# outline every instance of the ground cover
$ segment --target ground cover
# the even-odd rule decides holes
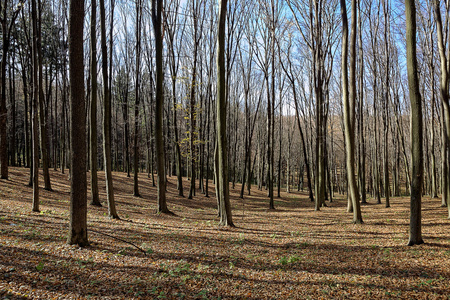
[[[142,198],[132,197],[133,181],[122,173],[113,173],[117,207],[121,220],[108,220],[106,204],[101,208],[89,207],[88,218],[90,247],[82,248],[67,245],[69,187],[68,176],[55,171],[51,173],[54,192],[41,191],[41,213],[31,213],[32,189],[28,187],[29,169],[10,168],[10,180],[0,180],[0,299],[345,299],[450,299],[450,222],[447,218],[447,208],[440,208],[440,199],[423,198],[423,234],[426,245],[408,247],[409,198],[391,198],[391,209],[378,204],[372,199],[362,209],[365,225],[351,224],[352,216],[345,212],[346,200],[341,196],[316,213],[304,192],[283,193],[275,202],[277,210],[268,210],[267,192],[252,189],[252,194],[243,200],[238,198],[240,185],[230,192],[236,228],[225,229],[218,227],[215,197],[206,198],[200,192],[191,200],[176,196],[176,177],[168,177],[168,205],[174,215],[158,215],[154,213],[156,206],[156,189],[146,175],[141,175],[140,188]],[[105,200],[104,174],[99,171],[100,197]],[[212,184],[210,194],[215,196]]]

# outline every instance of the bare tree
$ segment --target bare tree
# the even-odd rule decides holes
[[[179,0],[172,0],[169,4],[169,10],[174,11],[163,18],[167,21],[165,25],[167,32],[166,37],[168,42],[169,58],[169,68],[171,76],[172,90],[172,95],[173,127],[173,133],[174,141],[173,141],[175,152],[175,159],[177,182],[178,196],[184,196],[182,176],[182,159],[179,142],[178,121],[178,116],[176,84],[178,71],[180,62],[180,55],[176,55],[176,36],[179,40],[183,40],[186,22],[186,18],[183,18],[184,22],[181,24],[181,28],[178,30],[178,14],[180,5]],[[171,18],[169,23],[168,18]],[[182,31],[180,33],[176,30]]]
[[[363,223],[360,206],[360,196],[356,182],[355,173],[355,132],[356,88],[356,42],[357,26],[356,22],[357,16],[357,0],[352,0],[352,16],[350,44],[348,44],[348,22],[346,5],[345,0],[340,0],[343,26],[342,53],[342,70],[341,68],[343,112],[345,141],[346,151],[346,161],[348,186],[349,190],[348,193],[353,209],[353,223]],[[348,73],[348,49],[350,47],[350,77]]]

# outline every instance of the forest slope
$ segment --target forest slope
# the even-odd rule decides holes
[[[439,199],[425,198],[423,202],[423,234],[426,245],[406,247],[408,239],[409,198],[393,198],[390,208],[370,203],[362,208],[365,225],[353,225],[351,215],[345,212],[346,201],[342,196],[319,212],[315,212],[305,193],[282,193],[282,198],[275,201],[276,210],[269,212],[266,191],[252,190],[252,196],[246,196],[244,200],[238,198],[239,186],[230,190],[235,229],[222,229],[217,226],[216,199],[203,197],[199,191],[193,200],[176,196],[176,177],[168,177],[168,205],[176,216],[156,215],[156,189],[147,178],[141,180],[141,198],[132,197],[133,181],[122,173],[114,173],[117,207],[121,221],[107,219],[107,207],[89,207],[88,218],[89,234],[90,246],[84,249],[64,244],[67,236],[69,188],[68,177],[57,172],[51,173],[54,192],[42,191],[41,213],[31,213],[31,189],[26,184],[29,178],[29,169],[11,168],[10,181],[0,180],[0,299],[156,299],[237,299],[282,299],[357,298],[448,299],[450,288],[450,222],[446,217],[447,208],[441,208]],[[105,200],[104,173],[99,172],[101,199]],[[129,244],[110,237],[105,234],[125,240],[138,246],[143,252]],[[215,192],[211,184],[211,196]]]

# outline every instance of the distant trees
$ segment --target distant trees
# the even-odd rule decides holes
[[[405,133],[412,129],[408,120],[416,111],[410,109],[401,58],[404,54],[404,23],[389,1],[313,1],[293,0],[249,1],[229,0],[218,3],[214,0],[120,1],[91,0],[90,5],[90,33],[83,37],[90,42],[90,62],[84,71],[87,85],[85,113],[89,127],[88,149],[91,175],[92,204],[100,205],[97,168],[105,170],[108,208],[110,218],[119,218],[114,199],[113,171],[134,173],[133,195],[141,195],[140,183],[149,179],[138,176],[145,168],[152,183],[158,185],[158,211],[168,213],[166,187],[176,181],[179,196],[184,196],[183,176],[190,178],[189,199],[199,190],[207,197],[211,194],[210,182],[215,183],[221,225],[232,225],[228,181],[232,189],[240,182],[240,197],[250,193],[252,184],[267,191],[268,208],[275,209],[274,190],[306,190],[317,211],[341,194],[347,194],[354,223],[362,223],[360,204],[385,198],[387,208],[391,205],[390,197],[406,195],[413,191],[414,180],[411,168],[414,159],[409,150],[416,143]],[[49,168],[74,169],[71,150],[74,137],[70,129],[73,112],[69,105],[71,86],[68,73],[67,1],[38,1],[0,0],[0,23],[2,30],[0,125],[0,177],[7,178],[8,165],[25,165],[30,167],[30,183],[34,185],[33,210],[39,211],[39,168],[44,172],[44,188],[51,189]],[[418,7],[417,49],[422,111],[423,120],[428,124],[423,139],[423,194],[437,195],[442,190],[442,205],[446,205],[450,197],[449,154],[450,110],[449,106],[448,19],[448,4],[432,0]],[[347,7],[352,7],[351,21],[347,17]],[[439,58],[441,68],[439,85],[437,63]],[[102,125],[96,123],[102,117]]]
[[[6,90],[7,76],[6,78],[7,63],[11,42],[11,33],[17,18],[23,6],[24,0],[18,2],[16,7],[12,7],[11,2],[7,0],[0,1],[0,23],[2,34],[1,60],[0,61],[0,105],[0,179],[8,179],[8,154],[7,117]]]
[[[178,117],[178,109],[177,105],[178,101],[177,88],[177,77],[179,72],[181,59],[180,55],[181,51],[181,43],[179,40],[183,40],[185,24],[178,24],[179,20],[179,13],[180,5],[179,0],[173,0],[168,3],[168,9],[174,13],[166,15],[165,19],[167,32],[166,37],[167,40],[169,68],[171,79],[172,114],[173,120],[173,142],[174,156],[177,180],[178,196],[184,196],[182,176],[182,156],[180,148]]]
[[[314,113],[315,119],[315,163],[314,176],[315,198],[315,210],[319,210],[325,203],[327,180],[327,125],[329,109],[330,83],[332,73],[333,57],[332,47],[336,40],[334,36],[335,30],[335,16],[332,12],[336,7],[336,1],[314,1],[307,4],[301,1],[293,0],[289,0],[288,5],[293,15],[292,20],[299,31],[305,46],[308,50],[310,69],[308,76],[310,80],[310,88],[313,92],[315,104],[315,109]]]

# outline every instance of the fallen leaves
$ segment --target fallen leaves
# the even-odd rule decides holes
[[[215,197],[205,198],[199,191],[193,200],[178,197],[174,178],[168,178],[168,203],[175,216],[153,214],[156,204],[156,190],[149,179],[142,177],[140,188],[143,198],[132,198],[132,180],[120,173],[114,173],[118,212],[124,220],[118,221],[108,219],[105,215],[107,208],[89,207],[88,217],[90,246],[83,249],[65,244],[68,227],[68,212],[69,189],[67,176],[52,172],[55,192],[42,192],[41,214],[31,213],[31,189],[27,186],[28,170],[11,167],[12,181],[0,181],[0,299],[237,299],[355,299],[392,298],[411,299],[416,298],[447,299],[450,288],[450,250],[449,220],[445,219],[446,208],[440,208],[440,199],[424,199],[423,231],[426,244],[418,247],[406,247],[408,232],[408,198],[396,198],[392,208],[371,204],[363,207],[365,225],[351,224],[351,216],[345,212],[346,201],[341,197],[319,212],[315,212],[306,195],[301,193],[282,194],[283,200],[277,203],[277,210],[269,212],[265,191],[252,190],[252,195],[238,200],[239,185],[232,191],[231,201],[239,207],[234,212],[235,229],[218,228]],[[123,239],[140,247],[144,253],[127,243],[101,234],[96,234],[93,230]],[[104,191],[103,174],[99,172],[100,190]],[[214,195],[213,186],[209,195]]]

